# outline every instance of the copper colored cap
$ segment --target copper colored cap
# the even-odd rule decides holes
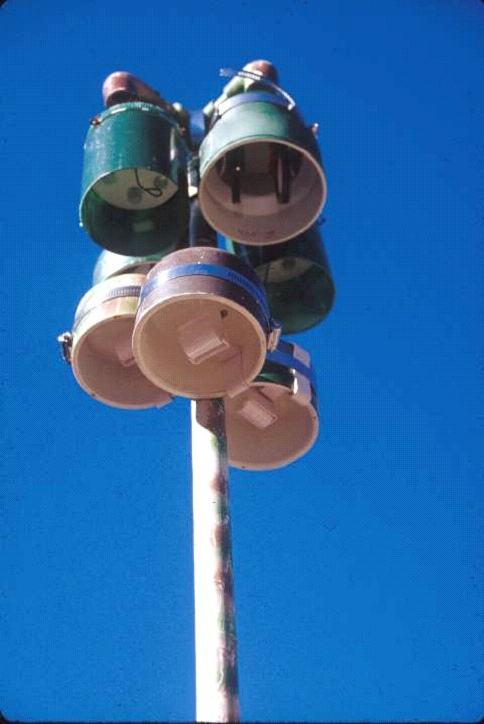
[[[278,74],[277,70],[273,64],[269,61],[260,59],[262,60],[255,60],[248,63],[244,66],[244,70],[256,72],[261,73],[265,77],[277,84],[278,82]]]
[[[104,80],[102,92],[104,103],[107,108],[120,103],[135,101],[142,101],[163,107],[164,102],[160,95],[156,91],[129,72],[119,71],[111,74]]]

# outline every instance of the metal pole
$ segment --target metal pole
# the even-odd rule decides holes
[[[239,722],[237,655],[230,520],[228,470],[224,404],[223,399],[191,400],[191,416],[194,558],[196,692],[196,721],[201,722]],[[196,195],[190,201],[189,246],[217,247],[217,234],[204,219]],[[191,169],[194,173],[193,187],[198,187],[196,159]]]
[[[230,520],[228,472],[226,444],[224,403],[222,399],[191,401],[192,423],[193,517],[194,543],[195,637],[196,672],[196,721],[201,722],[239,722],[237,656]]]

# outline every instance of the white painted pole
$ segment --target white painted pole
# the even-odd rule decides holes
[[[224,403],[222,399],[191,401],[192,423],[193,516],[194,544],[195,640],[196,672],[196,722],[239,722],[239,712],[236,634],[230,523],[229,495]]]

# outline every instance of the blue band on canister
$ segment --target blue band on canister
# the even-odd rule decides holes
[[[311,367],[308,367],[295,357],[289,353],[283,352],[276,348],[273,352],[267,352],[266,361],[277,363],[282,365],[287,368],[293,369],[309,379],[313,387],[315,387],[315,378],[314,373]]]
[[[145,284],[141,292],[140,304],[156,288],[167,281],[176,278],[187,276],[200,275],[214,277],[228,281],[242,288],[254,297],[262,309],[266,318],[269,328],[272,328],[270,313],[264,291],[246,277],[232,269],[222,266],[211,264],[196,263],[192,264],[181,265],[173,268],[164,270],[151,280]]]
[[[130,285],[122,287],[117,287],[113,289],[109,289],[102,293],[93,293],[88,300],[87,304],[82,306],[76,312],[73,327],[77,326],[81,320],[90,312],[102,303],[118,298],[129,297],[139,297],[142,288],[141,285]]]

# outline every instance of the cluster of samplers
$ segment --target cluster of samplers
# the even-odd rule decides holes
[[[80,217],[83,228],[103,249],[94,268],[93,285],[77,306],[72,331],[59,337],[78,384],[94,398],[113,407],[136,409],[165,406],[175,395],[191,399],[225,398],[228,461],[231,466],[255,470],[281,467],[303,455],[315,441],[319,426],[314,374],[308,353],[280,336],[305,331],[322,321],[333,305],[334,287],[320,233],[320,215],[326,199],[326,182],[316,137],[317,125],[306,126],[292,98],[278,86],[276,68],[266,61],[254,61],[232,76],[220,97],[198,112],[189,112],[177,103],[172,104],[129,73],[113,73],[102,87],[106,111],[92,119],[85,146]],[[200,227],[216,230],[206,242]]]

